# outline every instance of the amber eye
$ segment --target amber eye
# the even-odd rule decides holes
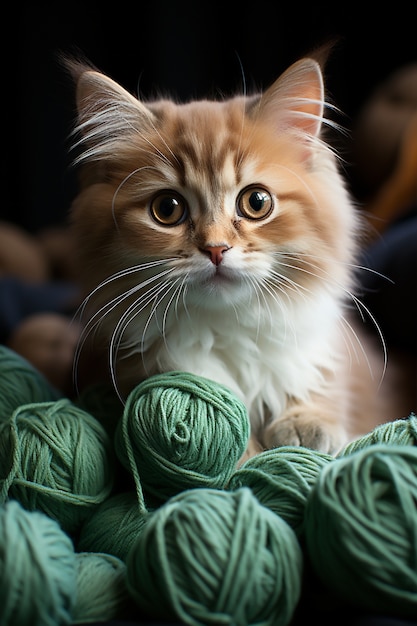
[[[150,214],[157,223],[167,226],[172,226],[177,225],[184,221],[188,214],[188,208],[185,200],[179,193],[172,191],[164,191],[155,196],[150,203]]]
[[[259,187],[248,187],[240,193],[237,199],[237,211],[240,216],[250,219],[257,220],[266,218],[272,210],[273,206],[273,200],[271,194],[263,188]]]

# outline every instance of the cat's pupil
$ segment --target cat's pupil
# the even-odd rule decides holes
[[[255,211],[261,211],[264,206],[264,205],[268,198],[266,194],[263,192],[258,191],[254,191],[250,196],[249,201],[250,207]]]
[[[179,207],[179,203],[177,199],[169,197],[165,197],[160,200],[159,208],[159,212],[161,216],[167,219],[171,217],[175,211]]]

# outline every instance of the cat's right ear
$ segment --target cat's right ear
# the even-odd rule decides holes
[[[114,153],[117,142],[121,140],[126,141],[144,130],[154,126],[156,120],[153,113],[140,101],[115,81],[89,65],[70,59],[65,59],[65,66],[70,73],[76,85],[76,105],[78,120],[75,132],[80,138],[76,145],[84,148],[84,152],[78,157],[79,161],[111,157]]]

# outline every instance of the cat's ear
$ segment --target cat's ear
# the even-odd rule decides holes
[[[72,62],[67,64],[76,83],[76,105],[78,116],[78,123],[75,131],[81,138],[78,145],[83,147],[84,151],[78,160],[101,159],[113,156],[117,141],[121,140],[126,141],[130,138],[150,127],[155,123],[154,115],[145,105],[116,82],[107,76],[90,67]]]
[[[314,138],[319,136],[323,120],[324,98],[324,87],[322,73],[319,63],[311,58],[304,58],[293,64],[258,98],[257,102],[251,105],[252,112],[257,118],[266,122],[270,127],[275,128],[278,132],[290,128],[307,137]]]

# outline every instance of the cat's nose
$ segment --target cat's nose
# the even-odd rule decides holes
[[[226,245],[220,245],[218,246],[207,246],[201,249],[203,253],[209,256],[212,263],[217,266],[222,262],[223,258],[223,253],[229,249],[230,247]]]

